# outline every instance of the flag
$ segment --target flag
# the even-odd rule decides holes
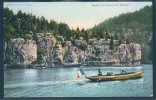
[[[80,72],[82,75],[85,75],[84,71],[83,71],[81,67]]]
[[[84,70],[83,72],[82,67],[79,72],[77,74],[77,78],[80,78],[81,75],[85,75]]]
[[[77,78],[80,78],[81,74],[80,70],[77,74]]]

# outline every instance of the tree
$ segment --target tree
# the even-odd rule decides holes
[[[35,31],[33,34],[33,39],[37,44],[38,42],[37,36]]]
[[[3,26],[4,30],[4,39],[5,41],[9,41],[10,39],[14,37],[14,29],[12,25],[5,25]]]
[[[37,24],[36,29],[37,33],[40,33],[41,31],[41,23],[39,18],[37,18]]]
[[[50,20],[50,22],[48,26],[49,30],[52,30],[57,31],[59,26],[58,25],[56,21],[52,20]]]
[[[86,51],[87,47],[87,44],[83,43],[82,43],[77,47],[83,51]]]
[[[151,39],[148,44],[149,44],[150,49],[149,50],[148,58],[152,63],[153,61],[153,39]]]
[[[73,46],[77,45],[75,44],[75,40],[72,40],[71,42]]]
[[[20,9],[17,14],[17,17],[21,19],[22,19],[23,15],[22,11]]]
[[[44,47],[37,47],[37,63],[41,64],[43,59],[42,57],[46,52]]]
[[[78,29],[76,29],[79,34],[80,32],[79,27],[76,28]]]
[[[101,30],[100,29],[97,33],[98,36],[103,39],[104,37],[104,32]]]
[[[30,34],[30,30],[31,26],[30,26],[28,21],[23,21],[21,24],[21,28],[23,32],[23,34]]]
[[[126,43],[125,42],[124,39],[120,38],[119,41],[119,45],[122,44]]]
[[[80,49],[83,51],[84,51],[84,58],[85,56],[85,52],[87,48],[87,44],[83,43],[82,43],[77,47]],[[84,60],[85,62],[85,59]]]
[[[58,32],[59,30],[59,35],[64,36],[66,35],[67,31],[68,29],[69,31],[69,26],[68,25],[64,23],[60,23],[59,25]]]
[[[96,48],[95,46],[94,50],[95,48],[95,55],[97,56],[101,53],[100,48]]]
[[[114,48],[114,45],[113,38],[111,35],[111,40],[109,45],[111,50],[115,49]]]
[[[126,44],[129,44],[130,42],[131,41],[127,38],[126,40]]]
[[[118,34],[115,34],[115,40],[118,40]]]
[[[87,31],[85,31],[85,37],[84,37],[87,43],[88,43],[89,39],[89,32]]]
[[[8,9],[10,8],[5,8],[4,11],[3,17],[5,20],[6,21],[10,21],[10,20],[14,15],[13,11],[11,10]]]
[[[58,42],[56,42],[55,47],[57,50],[59,47],[59,46]]]
[[[73,33],[75,34],[75,38],[78,39],[80,38],[80,35],[76,29]]]
[[[67,46],[66,45],[66,43],[61,41],[62,48],[63,47]]]
[[[83,27],[81,31],[83,34],[85,31]]]
[[[44,17],[43,15],[41,18],[41,31],[43,32],[47,32],[48,30],[47,31],[48,26],[48,22]]]
[[[111,38],[110,34],[106,31],[104,34],[105,39],[106,41]]]
[[[67,41],[71,41],[70,36],[71,38],[71,29],[70,31],[69,29],[65,31],[65,38]]]

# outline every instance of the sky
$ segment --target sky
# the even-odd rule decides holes
[[[20,10],[23,12],[29,13],[33,13],[32,14],[40,17],[43,16],[47,19],[49,20],[47,21],[54,20],[58,22],[58,23],[62,22],[68,24],[71,29],[76,29],[78,26],[81,30],[82,28],[87,29],[91,28],[109,18],[111,18],[115,16],[117,16],[123,13],[133,12],[137,10],[139,10],[145,6],[150,5],[148,6],[152,5],[152,2],[147,2],[147,1],[145,2],[4,2],[4,8],[7,7],[11,9],[15,14]]]

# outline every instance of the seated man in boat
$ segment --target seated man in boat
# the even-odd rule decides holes
[[[107,72],[107,76],[109,76],[113,75],[113,72]]]
[[[99,73],[98,76],[102,76],[102,71],[101,73],[100,69],[98,69]]]
[[[124,70],[122,70],[121,74],[126,74],[126,71]]]

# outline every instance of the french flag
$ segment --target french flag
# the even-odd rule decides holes
[[[81,74],[82,75],[80,71],[77,73],[77,78],[80,78]]]
[[[80,78],[80,76],[85,75],[84,70],[83,72],[82,67],[79,72],[77,74],[77,78]]]

